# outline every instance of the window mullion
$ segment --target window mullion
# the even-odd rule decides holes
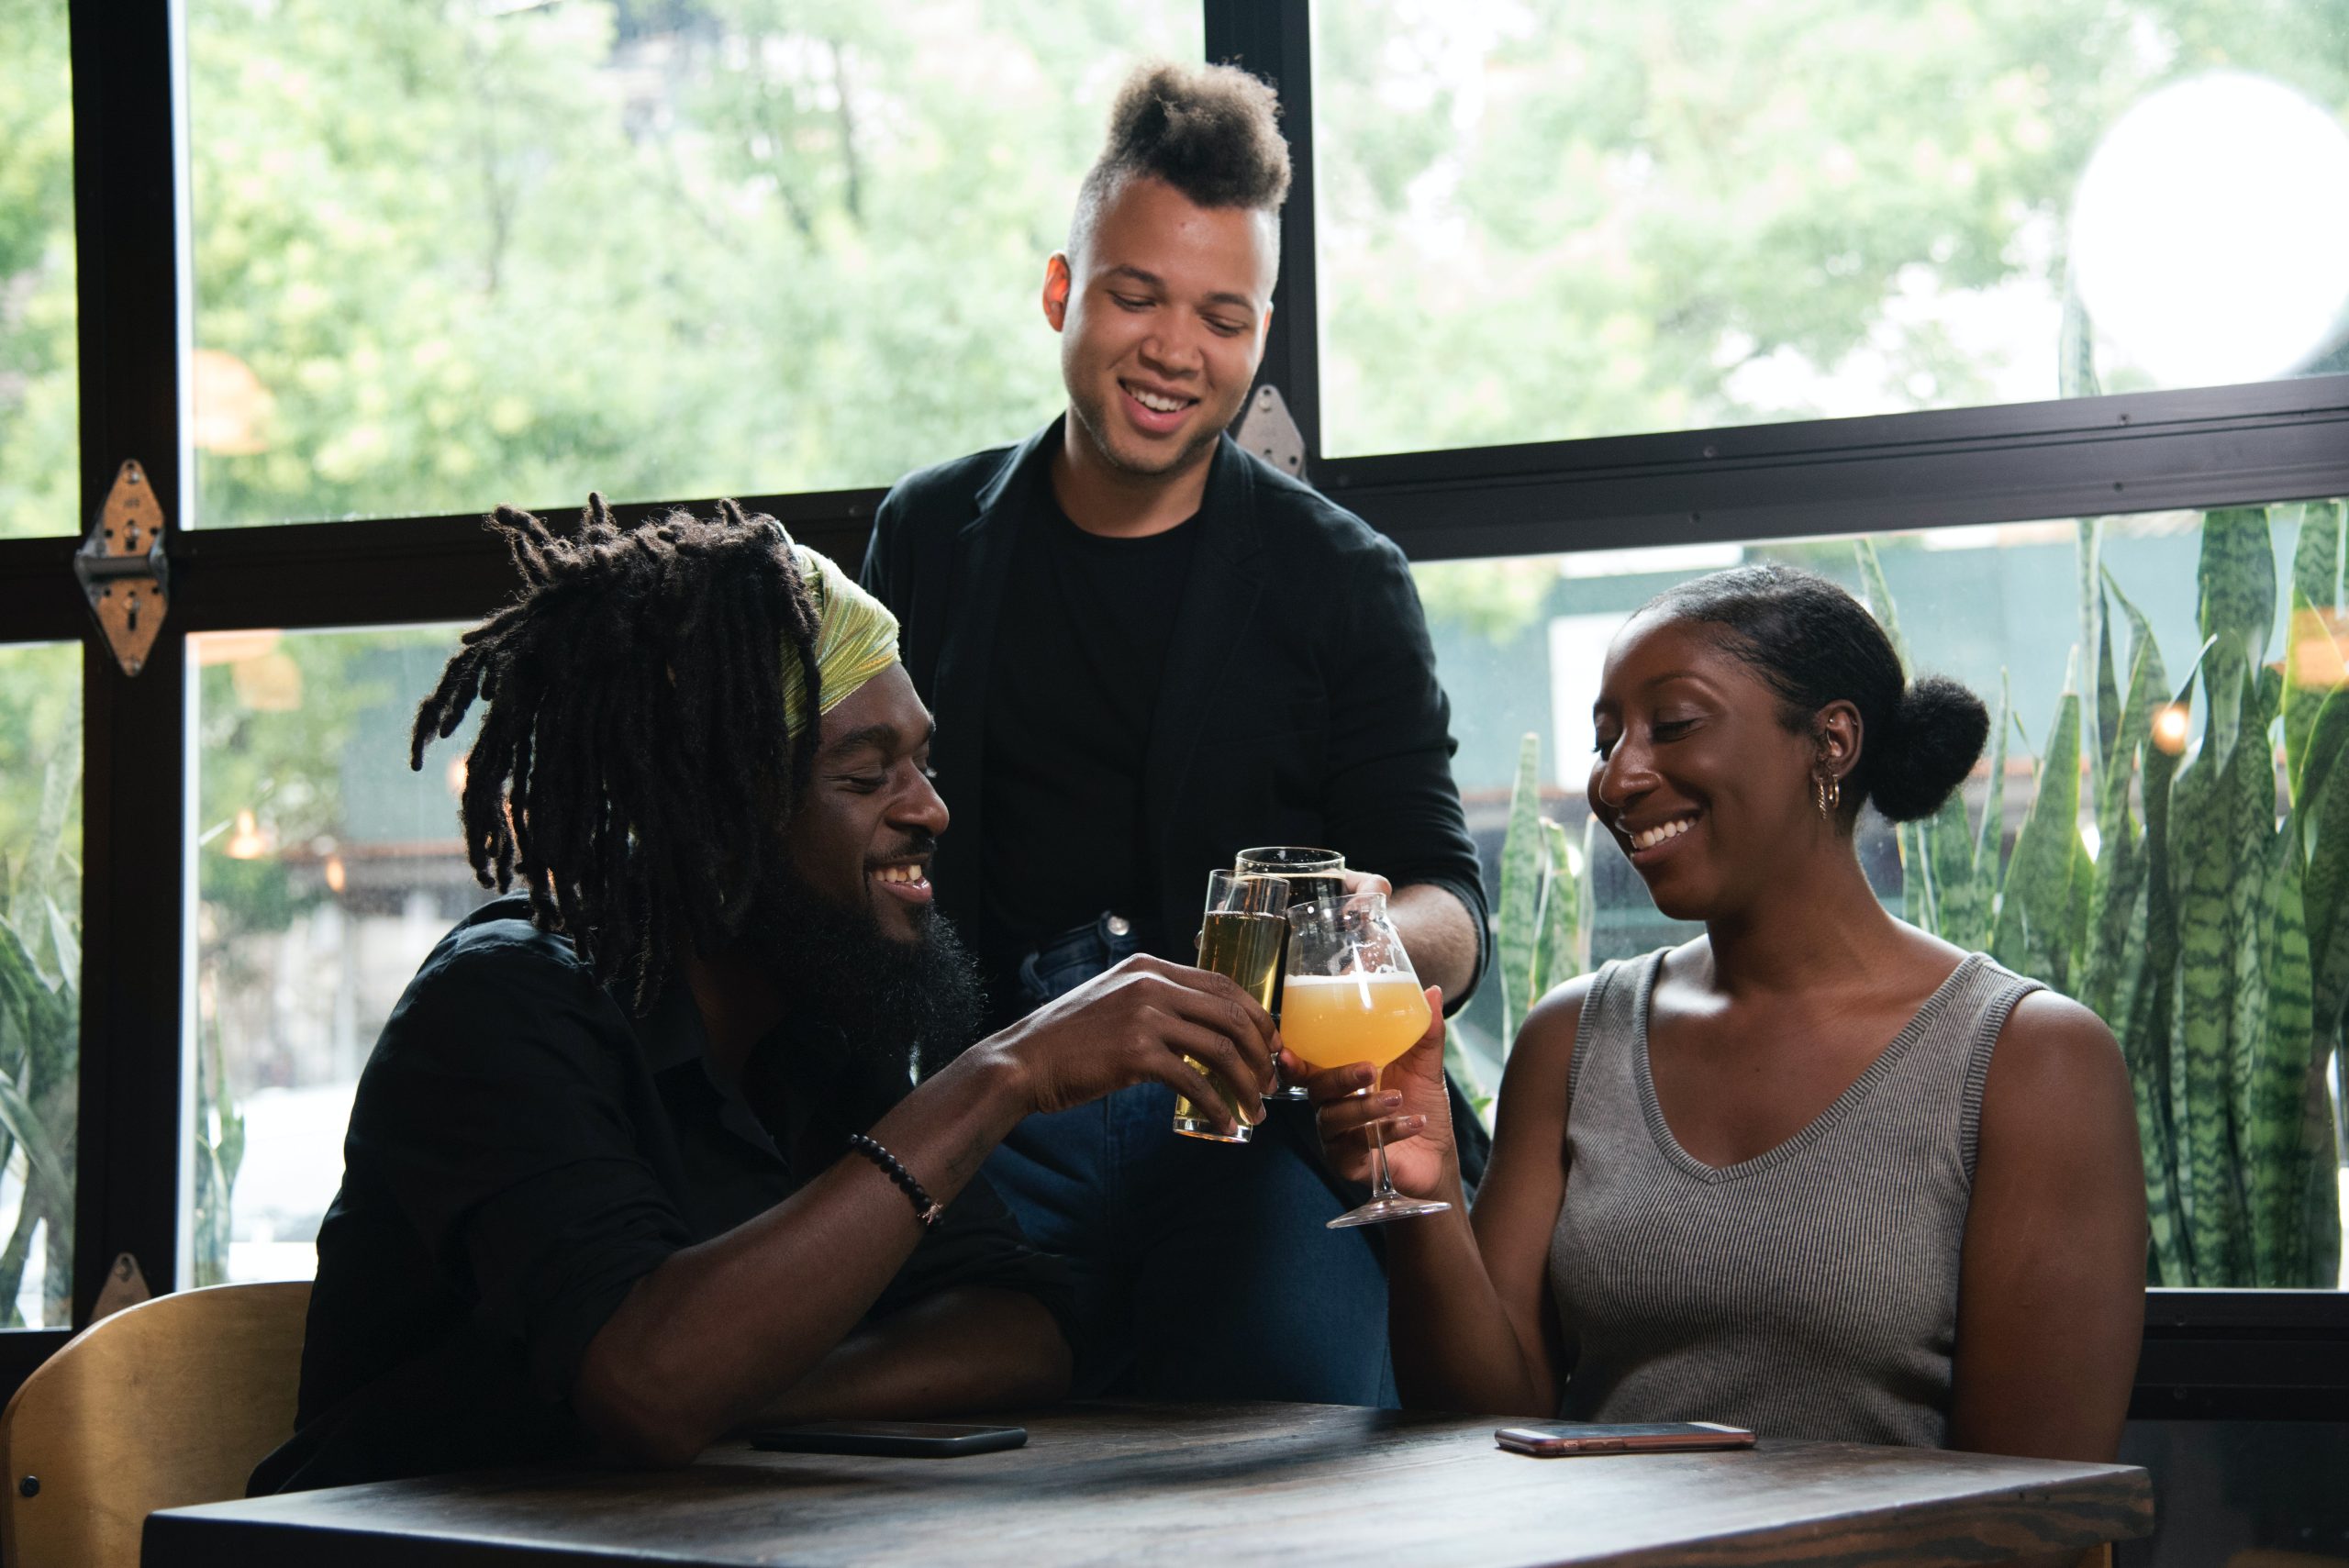
[[[1321,445],[1315,219],[1309,6],[1307,0],[1206,0],[1206,55],[1210,61],[1230,61],[1271,81],[1276,88],[1292,163],[1291,187],[1281,215],[1281,259],[1267,342],[1256,383],[1277,387],[1302,437],[1308,471],[1319,459]]]
[[[131,1252],[152,1289],[174,1286],[181,1144],[181,1007],[184,937],[184,628],[169,618],[140,675],[126,677],[101,641],[84,628],[83,942],[74,1287],[74,1321],[84,1320],[117,1254]],[[121,462],[135,457],[146,471],[174,529],[187,523],[183,449],[185,206],[180,195],[175,24],[170,0],[70,0],[79,307],[81,523],[96,515]],[[68,573],[59,594],[76,592]]]

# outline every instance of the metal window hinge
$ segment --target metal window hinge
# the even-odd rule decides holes
[[[1305,443],[1300,430],[1290,414],[1277,387],[1267,382],[1257,386],[1233,435],[1238,444],[1270,465],[1296,478],[1304,478]]]
[[[108,1272],[106,1281],[94,1305],[89,1322],[94,1323],[125,1308],[151,1299],[152,1292],[134,1255],[127,1251],[118,1254]]]
[[[136,676],[142,670],[168,608],[168,559],[164,550],[166,518],[140,464],[134,460],[123,462],[98,517],[74,556],[74,570],[101,631],[126,675]]]

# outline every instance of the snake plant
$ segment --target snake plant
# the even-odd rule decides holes
[[[1900,832],[1907,914],[1923,927],[2045,981],[2099,1012],[2123,1045],[2136,1104],[2153,1232],[2148,1278],[2167,1285],[2333,1286],[2340,1275],[2339,1152],[2329,1077],[2349,995],[2349,773],[2336,766],[2349,740],[2349,701],[2331,627],[2343,597],[2343,507],[2328,501],[2303,506],[2289,591],[2286,660],[2266,663],[2278,599],[2269,508],[2226,508],[2204,516],[2198,584],[2201,651],[2174,691],[2148,622],[2099,561],[2100,523],[2081,525],[2081,643],[2043,750],[2032,800],[2002,867],[2004,714],[1983,821],[1972,826],[1961,800]],[[1858,564],[1872,606],[1898,642],[1898,619],[1871,545],[1861,541]],[[2129,635],[2117,660],[2110,607],[2118,605]],[[2202,736],[2187,749],[2188,715],[2199,702]],[[2097,827],[2093,853],[2080,829],[2084,815]]]

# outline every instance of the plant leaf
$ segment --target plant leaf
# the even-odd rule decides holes
[[[1533,999],[1542,846],[1539,819],[1539,735],[1530,731],[1522,737],[1501,857],[1495,939],[1496,959],[1501,988],[1503,1038],[1512,1040]]]
[[[1863,535],[1854,541],[1854,550],[1868,608],[1892,645],[1905,668],[1909,664],[1909,655],[1899,627],[1897,607],[1883,572],[1879,554],[1872,539]]]
[[[2205,637],[2218,639],[2204,663],[2206,695],[2218,687],[2232,693],[2234,681],[2254,682],[2275,618],[2277,584],[2271,538],[2265,506],[2216,509],[2204,515],[2198,574],[2198,623]],[[2242,724],[2243,700],[2230,695],[2210,702],[2206,728],[2214,740],[2221,766],[2231,757]]]
[[[28,1171],[42,1183],[52,1183],[68,1168],[48,1129],[16,1080],[0,1073],[0,1127],[26,1151]]]
[[[2257,987],[2262,999],[2260,1027],[2243,1034],[2244,1068],[2240,1098],[2240,1149],[2243,1162],[2254,1284],[2271,1287],[2304,1285],[2308,1281],[2304,1214],[2310,1151],[2303,1136],[2304,1109],[2313,1049],[2310,953],[2303,906],[2304,868],[2299,835],[2288,827],[2283,832],[2272,832],[2271,872],[2260,919],[2265,928]]]
[[[1548,874],[1542,904],[1542,935],[1537,964],[1541,976],[1541,993],[1545,995],[1581,972],[1577,955],[1581,898],[1579,882],[1564,827],[1544,817],[1541,823],[1548,855]]]
[[[52,899],[44,897],[53,952],[58,962],[57,984],[60,988],[78,994],[82,962],[80,945],[74,927]]]
[[[2299,532],[2295,545],[2292,586],[2311,607],[2325,611],[2336,608],[2341,578],[2343,517],[2340,501],[2310,501],[2302,505]]]
[[[2021,827],[2006,876],[1991,944],[1991,953],[2002,964],[2064,990],[2067,984],[2074,926],[2074,859],[2079,849],[2078,828],[2081,704],[2077,691],[2067,689],[2060,700],[2038,774],[2037,787]]]

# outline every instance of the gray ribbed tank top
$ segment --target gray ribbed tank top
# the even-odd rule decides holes
[[[1962,1240],[1970,1197],[1982,1094],[1994,1042],[2017,1001],[2037,986],[1977,953],[1966,958],[1869,1067],[1815,1120],[1775,1150],[1729,1167],[1709,1168],[1686,1152],[1664,1123],[1649,1068],[1647,1022],[1663,952],[1603,967],[1582,1009],[1570,1072],[1569,1175],[1550,1255],[1551,1278],[1574,1368],[1562,1404],[1566,1418],[1611,1421],[1715,1420],[1748,1427],[1765,1435],[1926,1446],[1946,1443]]]

